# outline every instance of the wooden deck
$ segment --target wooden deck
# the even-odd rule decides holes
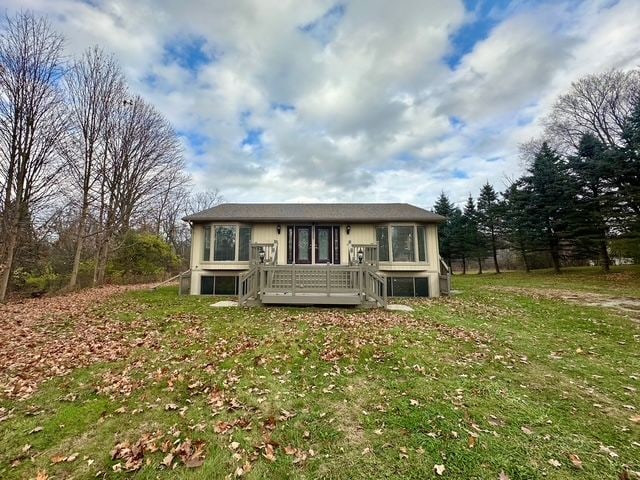
[[[254,245],[251,269],[240,276],[239,285],[239,301],[240,305],[271,304],[323,305],[343,305],[386,306],[386,278],[377,272],[377,246],[373,245],[354,246],[350,258],[349,265],[277,265],[272,252],[277,251],[277,247],[267,250],[265,245]]]

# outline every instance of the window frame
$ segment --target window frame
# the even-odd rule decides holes
[[[251,260],[239,260],[240,248],[240,228],[250,228],[249,243],[249,256],[251,251],[251,245],[253,238],[253,225],[248,224],[221,222],[222,223],[211,223],[203,225],[203,246],[202,250],[203,256],[203,262],[219,264],[234,264],[232,263],[248,264]],[[235,237],[234,258],[233,260],[215,260],[215,251],[216,229],[218,227],[233,227],[235,231],[234,233]],[[204,258],[206,239],[206,234],[208,228],[210,232],[209,251],[209,258]]]
[[[375,225],[376,233],[376,244],[378,244],[377,231],[378,228],[385,228],[387,237],[387,250],[389,258],[388,260],[380,260],[380,263],[385,264],[410,265],[429,265],[430,263],[428,248],[428,230],[426,224],[422,224],[407,222],[393,222],[395,223],[377,224]],[[412,237],[414,260],[412,261],[395,261],[393,253],[393,239],[392,228],[395,227],[413,227]],[[420,260],[421,252],[419,246],[418,231],[420,228],[424,229],[424,251],[422,252],[424,256],[424,260]]]

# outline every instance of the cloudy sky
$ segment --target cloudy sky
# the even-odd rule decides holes
[[[53,25],[66,36],[68,53],[75,54],[96,43],[118,56],[133,90],[150,100],[170,119],[183,140],[186,162],[198,188],[219,188],[227,201],[381,201],[404,201],[430,208],[442,190],[460,204],[488,181],[501,191],[507,180],[521,173],[518,145],[540,133],[540,121],[556,98],[579,76],[612,68],[633,68],[640,65],[640,0],[560,0],[538,1],[516,0],[344,0],[0,0],[9,12],[23,7],[50,16]]]

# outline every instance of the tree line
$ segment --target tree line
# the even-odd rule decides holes
[[[48,21],[29,12],[22,12],[6,19],[0,27],[0,301],[4,300],[11,285],[18,288],[25,277],[48,275],[62,280],[70,288],[76,287],[81,276],[85,276],[83,283],[100,284],[104,282],[112,266],[120,264],[125,270],[132,265],[122,258],[135,242],[144,243],[168,266],[176,262],[176,252],[185,254],[190,235],[180,219],[187,211],[211,207],[221,200],[217,191],[192,194],[178,137],[168,120],[149,102],[132,92],[116,59],[95,45],[70,61],[65,55],[63,37],[53,30]]]
[[[476,201],[471,195],[462,209],[454,205],[444,192],[437,200],[434,210],[448,219],[440,229],[440,253],[448,262],[459,261],[465,274],[470,263],[477,264],[481,274],[484,259],[491,258],[496,272],[500,272],[498,252],[506,249],[517,253],[526,272],[535,266],[551,266],[558,273],[564,264],[595,262],[609,272],[612,253],[640,262],[640,71],[612,70],[604,73],[589,75],[571,84],[571,89],[557,99],[545,121],[544,136],[521,146],[521,154],[526,166],[523,175],[509,182],[504,192],[497,192],[488,182],[483,186]]]

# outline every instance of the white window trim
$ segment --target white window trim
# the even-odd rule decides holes
[[[249,264],[250,260],[238,260],[239,256],[240,236],[240,227],[249,227],[251,230],[251,235],[249,241],[251,245],[253,238],[253,226],[249,224],[239,223],[220,222],[218,223],[213,223],[203,224],[203,241],[202,248],[204,257],[204,246],[206,241],[205,234],[205,228],[210,227],[211,231],[209,259],[205,259],[202,261],[211,264]],[[234,260],[214,260],[215,252],[215,247],[216,227],[235,227],[235,245]]]
[[[409,266],[418,265],[430,265],[428,250],[428,230],[426,225],[422,224],[407,222],[393,222],[395,223],[378,224],[374,225],[376,229],[382,227],[387,228],[387,240],[388,244],[389,260],[385,261],[380,260],[380,264],[389,265],[405,265]],[[393,259],[392,236],[392,227],[399,227],[401,226],[408,226],[413,227],[413,239],[415,260],[410,262],[408,261],[396,261]],[[419,261],[419,248],[418,235],[417,231],[418,227],[423,227],[425,234],[425,242],[424,249],[425,261]]]

